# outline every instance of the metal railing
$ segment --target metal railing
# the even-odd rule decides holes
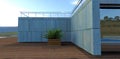
[[[67,12],[21,12],[21,17],[71,17],[71,13]]]
[[[79,6],[83,0],[78,0],[77,5],[76,4],[75,9],[74,7],[72,12],[19,12],[21,13],[21,17],[71,17],[73,13],[77,10],[78,7],[79,9]]]
[[[83,0],[78,0],[77,4],[73,9],[72,13],[74,13],[77,8],[78,8],[80,4]]]

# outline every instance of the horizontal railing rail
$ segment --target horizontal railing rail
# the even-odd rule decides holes
[[[74,7],[72,12],[21,12],[21,17],[72,17],[72,15],[75,11],[78,7],[79,9],[79,6],[82,2],[84,0],[78,0],[77,5],[76,4],[75,9]]]
[[[21,12],[21,17],[71,17],[71,13],[69,12]]]

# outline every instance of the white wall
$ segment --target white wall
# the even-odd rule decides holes
[[[101,45],[100,30],[100,20],[99,16],[100,18],[99,13],[99,0],[85,0],[83,3],[76,12],[75,11],[72,17],[71,24],[71,32],[72,30],[71,38],[73,43],[82,48],[88,52],[93,55],[101,55]]]

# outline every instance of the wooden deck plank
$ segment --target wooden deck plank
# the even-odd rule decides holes
[[[102,56],[93,56],[89,54],[80,48],[77,47],[72,44],[65,44],[61,46],[48,46],[47,43],[19,43],[17,42],[17,38],[6,38],[8,39],[3,38],[5,39],[0,39],[0,59],[120,59],[120,52],[105,52],[107,51],[102,52]],[[101,46],[104,47],[108,45],[103,45],[105,46]],[[118,48],[120,48],[119,45]]]

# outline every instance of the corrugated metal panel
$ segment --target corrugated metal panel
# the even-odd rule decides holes
[[[70,42],[71,41],[70,34],[71,36],[70,30],[71,32],[71,27],[70,22],[71,24],[70,18],[40,18],[28,17],[30,18],[25,17],[21,17],[19,18],[19,22],[18,29],[19,27],[18,31],[19,30],[18,34],[19,32],[19,38],[18,42],[47,42],[48,40],[44,38],[43,39],[43,35],[49,30],[54,29],[60,29],[64,32],[63,36],[62,41]]]

